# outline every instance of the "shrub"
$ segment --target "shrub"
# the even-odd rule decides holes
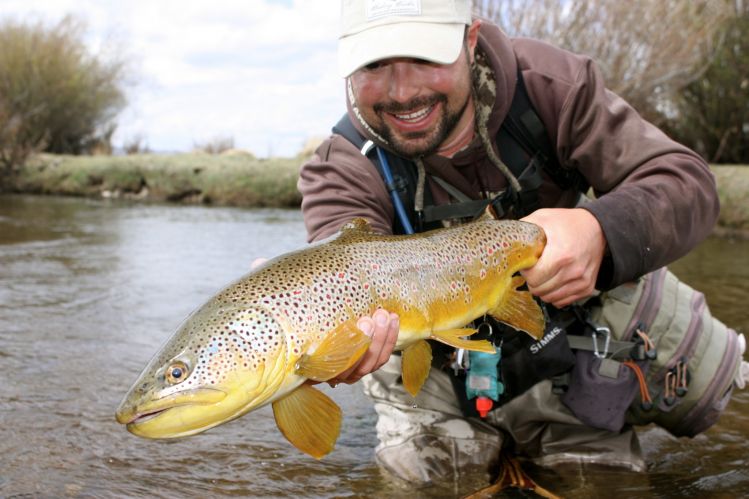
[[[143,135],[137,134],[130,138],[126,139],[123,143],[123,152],[127,155],[141,154],[145,154],[152,153]]]
[[[193,143],[193,152],[200,152],[210,154],[219,154],[234,149],[234,141],[233,137],[216,137],[208,141],[200,143]]]
[[[629,2],[618,0],[595,0],[564,2],[556,0],[473,0],[474,11],[495,21],[511,35],[526,36],[545,40],[574,52],[591,56],[598,63],[610,88],[624,98],[649,120],[659,125],[664,119],[661,108],[690,83],[699,79],[705,67],[715,52],[714,34],[730,14],[730,7],[725,0],[637,0]]]
[[[744,4],[743,11],[737,10],[737,15],[727,21],[718,35],[720,49],[702,77],[689,85],[684,90],[674,101],[673,117],[666,125],[665,129],[677,139],[689,144],[709,161],[716,163],[749,164],[749,4]]]
[[[1,159],[7,170],[21,161],[32,150],[78,154],[95,150],[106,150],[115,127],[113,120],[125,104],[124,91],[125,62],[113,56],[108,61],[89,52],[83,41],[85,30],[83,24],[71,17],[66,17],[54,26],[48,27],[39,22],[26,24],[7,19],[0,23],[0,131]]]

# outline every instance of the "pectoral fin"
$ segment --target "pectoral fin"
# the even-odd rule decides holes
[[[469,336],[475,333],[476,329],[467,328],[462,329],[457,329],[438,331],[433,332],[431,338],[456,348],[460,348],[468,350],[491,353],[495,352],[494,346],[489,341],[483,340],[473,340],[461,338],[464,336]]]
[[[522,276],[517,276],[512,279],[511,288],[507,293],[506,297],[498,307],[490,311],[489,314],[499,321],[508,324],[516,329],[524,331],[534,338],[539,339],[543,337],[545,326],[545,320],[543,312],[539,306],[534,300],[530,292],[516,290],[526,282]]]
[[[420,390],[427,378],[431,367],[432,356],[431,347],[428,342],[424,340],[420,340],[404,349],[402,353],[402,377],[404,387],[414,398]]]
[[[296,374],[317,381],[326,381],[349,368],[364,354],[369,346],[371,339],[358,329],[353,321],[347,321],[326,335],[322,342],[310,353],[302,355],[296,366]]]
[[[339,435],[342,416],[340,408],[326,395],[308,385],[302,385],[285,397],[275,401],[272,405],[275,420],[278,427],[287,440],[298,449],[319,460],[332,450]]]

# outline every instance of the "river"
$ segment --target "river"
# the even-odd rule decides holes
[[[54,197],[0,196],[0,497],[407,497],[414,498],[451,497],[472,491],[476,484],[415,489],[391,481],[379,471],[373,457],[375,413],[357,385],[323,389],[344,409],[343,430],[335,451],[319,462],[293,449],[276,430],[271,411],[267,407],[203,434],[183,440],[151,441],[135,437],[114,421],[113,410],[145,364],[183,319],[217,290],[248,270],[255,257],[274,255],[304,246],[304,228],[299,211],[138,204]],[[551,490],[568,497],[597,497],[624,490],[629,497],[704,497],[749,495],[749,389],[736,393],[717,426],[695,439],[676,439],[654,427],[639,432],[649,467],[647,474],[599,471],[583,476],[563,476],[539,470],[537,479]],[[749,331],[746,299],[749,295],[749,243],[711,238],[671,268],[686,281],[705,291],[713,313],[742,332]]]

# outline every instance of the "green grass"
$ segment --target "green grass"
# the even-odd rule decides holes
[[[737,231],[749,235],[749,165],[717,165],[712,167],[715,174],[721,203],[721,211],[718,222],[718,226],[729,231]]]
[[[85,156],[38,155],[27,162],[14,180],[11,189],[21,192],[99,197],[117,197],[156,201],[183,202],[250,207],[298,207],[302,198],[296,188],[299,169],[305,158],[300,157],[290,158],[257,159],[249,155],[215,155],[195,153],[169,155]],[[712,167],[716,177],[721,204],[718,228],[731,234],[749,235],[749,165],[717,165]]]
[[[258,159],[245,155],[212,155],[187,153],[174,155],[80,156],[39,155],[28,161],[14,180],[12,189],[21,192],[86,196],[120,197],[158,201],[177,201],[237,206],[295,207],[299,205],[301,198],[296,188],[298,173],[302,160],[298,158]]]

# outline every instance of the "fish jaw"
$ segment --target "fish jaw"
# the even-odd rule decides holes
[[[221,385],[206,385],[196,388],[172,392],[154,389],[138,393],[137,384],[125,398],[116,412],[116,420],[125,425],[128,431],[140,437],[155,439],[168,439],[188,436],[200,433],[236,418],[252,410],[262,407],[289,389],[285,386],[283,372],[277,369],[284,366],[281,359],[269,359],[270,361],[260,372],[234,371]]]
[[[206,417],[228,396],[225,391],[215,388],[199,388],[177,393],[141,404],[134,404],[125,399],[115,413],[118,423],[125,424],[128,431],[139,436],[147,438],[171,438],[193,434],[209,428],[216,414],[211,417]],[[189,418],[180,417],[188,413],[205,413],[206,416],[196,418],[194,414]],[[182,422],[187,419],[195,422],[186,427]]]

